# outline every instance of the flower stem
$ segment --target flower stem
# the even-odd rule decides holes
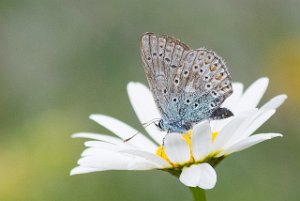
[[[204,190],[198,187],[190,187],[191,192],[193,193],[194,201],[206,201],[206,197],[205,192]]]

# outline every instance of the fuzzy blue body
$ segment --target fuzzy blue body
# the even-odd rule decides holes
[[[171,132],[175,132],[184,133],[191,129],[194,124],[203,120],[208,119],[212,116],[214,109],[210,104],[213,102],[214,98],[211,96],[204,95],[198,96],[196,94],[184,93],[179,97],[177,103],[172,100],[165,104],[165,108],[163,108],[164,112],[161,119],[159,123],[159,127],[164,130]],[[186,100],[190,100],[188,104]]]

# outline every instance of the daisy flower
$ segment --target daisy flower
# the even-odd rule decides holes
[[[222,160],[232,153],[240,151],[259,143],[272,138],[282,136],[280,133],[269,133],[253,134],[256,130],[270,118],[275,113],[277,108],[284,102],[287,97],[286,95],[278,95],[270,100],[258,109],[257,105],[265,92],[269,82],[268,78],[261,78],[256,81],[243,93],[243,84],[239,83],[233,83],[233,94],[223,103],[222,107],[226,107],[234,113],[234,116],[227,119],[210,121],[203,121],[194,126],[192,130],[183,134],[171,133],[167,135],[153,124],[151,124],[145,128],[151,139],[141,133],[125,143],[124,140],[129,138],[138,131],[130,126],[114,118],[100,114],[91,115],[90,118],[115,134],[117,137],[103,134],[89,133],[78,133],[73,135],[73,137],[80,138],[87,138],[91,140],[85,142],[86,149],[83,152],[78,162],[78,166],[71,170],[71,175],[100,171],[113,170],[145,170],[156,169],[163,170],[177,176],[182,183],[189,187],[199,187],[203,189],[211,189],[216,185],[217,175],[214,167]],[[141,83],[134,82],[130,82],[127,87],[129,98],[135,112],[141,123],[144,123],[160,117],[150,90]],[[164,136],[164,147],[162,144]]]

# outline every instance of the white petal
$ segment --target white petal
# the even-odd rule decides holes
[[[210,123],[211,128],[212,132],[220,132],[224,127],[226,125],[233,119],[236,117],[234,116],[228,118],[217,120],[211,120]]]
[[[200,170],[198,166],[199,165],[193,165],[189,167],[183,169],[179,178],[180,181],[185,185],[190,187],[194,187],[198,186],[198,184],[200,180]]]
[[[118,120],[108,116],[102,115],[91,115],[90,118],[109,130],[111,131],[122,139],[124,140],[129,138],[133,136],[138,131],[128,125]],[[145,150],[154,153],[156,150],[156,145],[148,139],[142,134],[138,134],[126,143],[133,145],[143,150]]]
[[[257,109],[253,109],[242,113],[234,118],[227,124],[224,127],[216,137],[213,143],[212,148],[212,152],[218,151],[222,149],[225,145],[229,143],[232,139],[236,132],[243,124],[242,123],[250,116],[256,113],[257,111]]]
[[[95,154],[91,154],[80,159],[79,158],[78,164],[81,166],[106,170],[127,170],[128,168],[128,164],[131,162],[132,158],[120,153],[116,152],[103,151],[99,153],[95,150]]]
[[[238,102],[240,99],[243,93],[243,85],[244,84],[240,83],[237,82],[232,84],[233,90],[233,91],[232,95],[227,98],[222,105],[222,107],[223,107],[230,109],[233,113],[235,108],[235,107]]]
[[[133,160],[132,160],[130,164],[128,166],[128,170],[146,170],[159,169],[162,168],[158,165],[154,163],[152,163],[146,160],[141,160],[135,159]]]
[[[260,109],[261,112],[273,109],[277,109],[285,100],[288,97],[284,94],[280,95],[279,95],[273,98],[262,106]],[[244,96],[243,99],[244,100],[239,103],[237,103],[238,101],[233,104],[233,106],[228,106],[229,102],[226,107],[226,105],[223,106],[231,110],[234,114],[235,116],[237,115],[244,110],[250,107],[248,106],[246,102],[245,104],[246,99]],[[232,117],[230,118],[229,118],[221,120],[214,120],[210,122],[211,124],[212,131],[219,131],[229,122]],[[265,82],[263,86],[266,86],[266,81],[260,79],[254,83],[257,83],[258,81],[263,82]],[[241,106],[243,105],[247,105],[245,107]],[[230,97],[226,100],[226,101],[230,99]],[[260,83],[256,84],[257,85]]]
[[[87,156],[92,155],[96,156],[98,155],[102,155],[106,153],[110,154],[112,152],[121,152],[122,150],[129,149],[133,149],[130,147],[123,147],[123,148],[117,145],[111,145],[111,147],[108,143],[107,145],[95,147],[90,147],[86,149],[82,152],[81,156]]]
[[[234,133],[234,129],[235,129],[244,121],[246,117],[237,117],[231,121],[226,125],[225,126],[216,137],[213,143],[212,149],[212,153],[213,152],[220,150],[224,145],[228,143],[228,142],[232,137],[232,136]]]
[[[149,162],[155,163],[160,168],[165,168],[170,167],[170,165],[167,161],[160,157],[154,154],[148,152],[137,150],[123,150],[122,153],[127,153],[136,156],[140,157],[148,161]]]
[[[245,139],[232,146],[225,150],[217,156],[219,157],[223,155],[226,155],[231,154],[231,153],[240,151],[255,145],[266,140],[268,140],[275,137],[282,137],[282,134],[274,133],[267,133],[263,134],[256,134]]]
[[[267,110],[276,109],[287,99],[287,95],[283,94],[281,95],[279,95],[275,97],[270,100],[259,109],[261,110]]]
[[[184,163],[190,160],[190,152],[189,147],[187,143],[181,135],[182,134],[173,133],[169,133],[171,134],[167,134],[164,141],[164,149],[167,155],[171,162],[176,163]]]
[[[71,176],[74,175],[88,173],[99,171],[101,171],[104,169],[91,168],[79,166],[74,168],[73,168],[70,173]]]
[[[114,144],[124,144],[123,140],[121,140],[118,138],[107,135],[94,133],[82,132],[80,133],[76,133],[71,136],[74,138],[86,138],[98,140]]]
[[[99,141],[88,141],[83,144],[87,147],[89,147],[103,149],[115,151],[119,151],[120,150],[133,148],[135,148],[125,143],[121,143],[117,145],[110,143]]]
[[[243,84],[241,83],[234,83],[232,84],[233,90],[233,94],[227,98],[224,102],[221,107],[224,107],[230,110],[235,115],[232,117],[219,120],[214,120],[210,121],[211,126],[211,130],[214,132],[218,132],[221,131],[224,126],[231,121],[234,117],[235,116],[239,114],[238,112],[238,108],[236,107],[241,98],[243,91]]]
[[[256,108],[258,104],[266,90],[269,82],[269,79],[265,77],[257,80],[247,89],[236,107],[237,107],[238,112],[242,112],[243,110],[247,110],[252,108]]]
[[[241,125],[236,131],[233,135],[233,136],[229,144],[228,143],[226,147],[223,148],[226,148],[246,138],[252,134],[254,132],[264,123],[275,113],[275,110],[273,109],[274,110],[264,111],[259,110],[257,113],[250,117],[241,124]]]
[[[113,151],[117,152],[117,151],[109,149],[104,149],[92,147],[93,148],[88,148],[84,150],[81,154],[82,157],[89,156],[95,156],[104,154],[108,151]]]
[[[198,161],[204,159],[209,153],[211,148],[212,142],[212,135],[210,127],[209,121],[204,121],[198,124],[193,127],[192,140],[192,152],[195,160]]]
[[[217,175],[214,169],[211,165],[207,163],[203,163],[198,165],[200,170],[200,180],[198,184],[199,187],[203,189],[212,189],[216,185],[217,179]]]
[[[187,168],[184,168],[179,178],[180,181],[187,186],[194,187],[198,186],[203,189],[212,189],[215,185],[217,180],[217,176],[215,171],[213,167],[207,163],[201,163],[203,164],[193,165]]]
[[[263,113],[256,118],[249,126],[245,131],[243,134],[243,135],[248,137],[249,136],[254,132],[270,118],[276,111],[274,110],[270,110],[268,111]]]
[[[140,83],[135,82],[131,82],[127,85],[127,89],[130,101],[133,108],[138,118],[142,124],[150,122],[155,119],[160,119],[161,117],[154,100],[150,90],[144,85]],[[145,128],[146,130],[153,139],[159,144],[161,144],[165,133],[159,130],[153,123]]]

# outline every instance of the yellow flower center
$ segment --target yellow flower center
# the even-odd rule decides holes
[[[192,143],[191,138],[192,134],[192,130],[191,130],[187,133],[183,133],[182,136],[187,143],[189,147],[190,151],[190,160],[185,162],[185,163],[190,164],[196,163],[195,162],[192,152]],[[170,161],[163,147],[164,146],[159,146],[156,152],[156,156],[157,155],[169,162],[173,167],[178,167],[181,165],[179,164],[175,164]],[[213,142],[219,133],[220,132],[212,132],[212,140]]]
[[[218,136],[219,132],[212,132],[212,141],[214,141],[217,136]]]

